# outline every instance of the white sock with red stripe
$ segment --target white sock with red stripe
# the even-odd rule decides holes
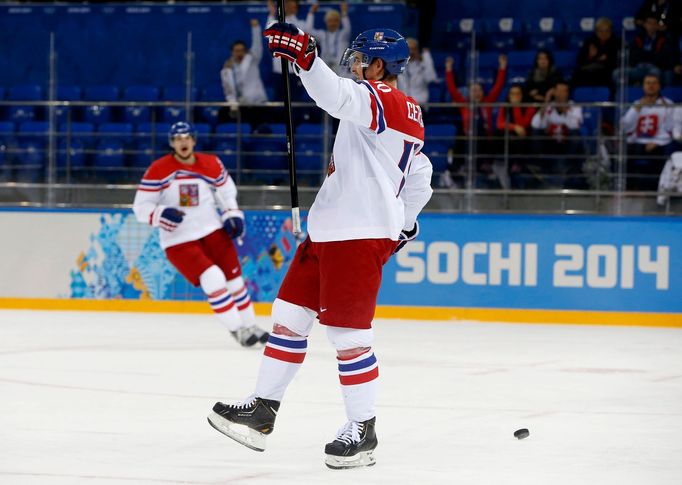
[[[202,288],[206,294],[210,305],[218,319],[230,331],[234,331],[245,326],[239,313],[233,297],[227,287],[227,282],[223,273],[218,267],[214,265],[208,268],[200,277],[200,283]]]
[[[288,386],[291,382],[302,363],[305,357],[307,349],[307,337],[299,336],[293,336],[271,333],[267,342],[259,371],[256,387],[255,396],[263,398],[281,401]]]
[[[235,304],[245,326],[250,326],[255,324],[255,314],[248,290],[242,277],[241,276],[227,281],[227,287],[233,297]]]
[[[378,364],[374,352],[370,349],[360,355],[349,359],[342,359],[337,356],[340,382],[347,416],[350,421],[362,422],[375,417],[375,404],[378,387]]]

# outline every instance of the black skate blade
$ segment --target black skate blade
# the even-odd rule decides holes
[[[326,454],[325,464],[328,468],[336,470],[349,469],[374,466],[376,464],[376,460],[374,457],[374,450],[369,450],[371,451],[360,452],[355,455],[349,457],[345,457]]]
[[[229,425],[230,422],[214,412],[206,418],[208,423],[219,432],[248,448],[258,452],[262,452],[265,451],[265,435],[254,430],[249,430],[249,436],[246,436],[231,429]]]

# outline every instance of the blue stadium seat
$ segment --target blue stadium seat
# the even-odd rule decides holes
[[[161,108],[160,119],[171,124],[179,121],[183,121],[187,119],[187,113],[184,104],[187,92],[186,86],[180,85],[170,86],[164,88],[162,98],[163,101],[175,101],[184,102],[177,105],[165,107]],[[196,87],[192,87],[190,91],[190,98],[193,102],[197,100],[198,91]]]
[[[471,35],[472,31],[482,32],[483,25],[480,19],[468,18],[463,18],[453,23],[454,30],[449,36],[447,44],[450,49],[460,51],[465,50],[469,50],[471,46]]]
[[[172,124],[177,122],[187,120],[187,113],[186,108],[182,105],[172,106],[167,106],[162,108],[161,115],[161,121]]]
[[[132,142],[133,125],[129,123],[105,123],[100,125],[97,130],[100,140],[116,140],[124,144]]]
[[[82,89],[80,86],[70,85],[59,85],[56,89],[56,99],[59,101],[80,101],[82,98]],[[70,107],[64,106],[57,106],[55,111],[56,113],[57,122],[60,123],[67,122],[69,118],[69,114],[75,112]]]
[[[451,146],[451,144],[435,142],[425,141],[424,153],[428,156],[432,164],[434,173],[439,173],[445,171],[448,166],[447,154]]]
[[[125,88],[123,94],[122,99],[126,101],[149,102],[158,101],[159,95],[159,89],[154,86],[135,85]],[[124,110],[124,122],[129,123],[137,124],[151,120],[151,111],[149,106],[126,106]]]
[[[62,101],[78,101],[82,99],[83,90],[80,86],[72,85],[59,85],[56,89],[56,94],[57,100]]]
[[[428,86],[428,90],[429,94],[428,101],[431,103],[437,103],[443,101],[443,93],[444,83],[430,83]]]
[[[97,104],[89,105],[85,107],[84,121],[89,123],[100,124],[107,123],[112,119],[111,111],[111,107]]]
[[[201,101],[208,102],[224,102],[225,100],[224,94],[221,86],[214,86],[205,87],[202,91]],[[220,108],[217,106],[207,106],[199,108],[200,119],[204,122],[215,126],[219,120],[219,114]]]
[[[448,124],[431,124],[425,125],[425,142],[428,146],[432,141],[443,143],[453,143],[456,135],[456,126],[452,123]]]
[[[515,51],[508,53],[508,63],[510,67],[514,67],[516,69],[523,69],[527,72],[532,68],[537,51],[533,50],[522,50],[518,51]]]
[[[3,165],[9,161],[9,150],[14,146],[14,141],[15,123],[7,121],[0,121],[0,179],[4,178],[6,175]]]
[[[21,181],[32,182],[38,181],[41,177],[42,173],[47,157],[46,149],[49,126],[47,122],[26,121],[21,123],[17,134],[19,150],[17,160],[21,166],[17,172],[17,179]]]
[[[0,87],[0,100],[4,100],[5,98],[5,88],[1,86]]]
[[[123,94],[122,99],[128,101],[134,101],[149,102],[158,101],[159,97],[159,90],[156,86],[140,85],[133,85],[125,88]]]
[[[525,47],[535,49],[547,49],[554,50],[563,31],[563,23],[559,18],[551,17],[542,17],[528,20],[525,25],[526,37],[526,43]]]
[[[670,86],[662,89],[662,94],[669,98],[673,101],[677,103],[682,102],[682,87],[678,86]]]
[[[161,99],[165,101],[185,101],[187,93],[187,87],[183,85],[176,85],[172,86],[168,86],[163,89],[163,94]],[[190,89],[190,99],[194,101],[197,99],[198,90],[195,86]]]
[[[200,123],[195,123],[194,127],[197,133],[197,140],[196,151],[209,151],[213,148],[213,143],[212,128],[210,124]]]
[[[133,167],[148,167],[152,161],[159,158],[170,150],[168,143],[168,134],[171,124],[162,122],[156,123],[145,122],[138,125],[134,137],[134,142],[132,146],[133,152],[131,155],[131,163]]]
[[[119,101],[119,87],[111,85],[103,85],[101,86],[90,86],[85,88],[83,97],[84,101],[102,102]],[[112,117],[112,111],[111,107],[98,104],[94,104],[85,107],[84,121],[96,124],[108,123]]]
[[[577,53],[576,51],[571,50],[569,51],[557,51],[553,52],[554,57],[555,65],[558,69],[566,74],[566,73],[574,68],[576,63]]]
[[[101,172],[98,174],[100,178],[104,178],[109,181],[117,181],[121,174],[114,169],[124,167],[125,163],[125,150],[132,140],[133,134],[133,128],[132,124],[126,123],[104,123],[98,127],[98,135],[97,152],[94,158],[94,164],[95,168],[109,170],[106,172]]]
[[[8,96],[8,100],[13,101],[39,101],[44,99],[44,95],[42,87],[38,85],[18,85],[10,88]],[[8,119],[20,123],[30,121],[37,118],[38,111],[35,106],[28,105],[15,105],[9,107]]]
[[[208,86],[202,90],[202,95],[201,100],[207,102],[217,101],[221,102],[225,101],[225,98],[223,90],[221,86]]]
[[[166,144],[168,137],[168,132],[170,131],[171,123],[159,122],[155,123],[145,122],[138,125],[136,130],[136,134],[138,138],[142,137],[142,138],[146,137],[147,138],[155,137],[163,140],[163,143]]]
[[[568,18],[565,20],[566,26],[566,38],[565,43],[567,47],[576,50],[580,48],[586,38],[593,34],[596,18],[594,17],[578,17],[576,18]]]
[[[507,52],[517,47],[517,43],[521,36],[521,21],[512,17],[488,19],[483,21],[485,33],[484,41],[484,45],[487,50],[491,50]]]
[[[237,134],[239,126],[235,123],[218,124],[215,131],[215,137],[214,150],[228,170],[233,170],[237,168]],[[249,124],[241,124],[242,135],[248,135],[251,130]]]
[[[119,90],[118,86],[110,85],[102,85],[100,86],[90,86],[85,88],[84,93],[83,99],[87,101],[119,101]]]
[[[94,125],[90,123],[73,122],[60,124],[58,131],[58,138],[57,161],[58,167],[66,167],[68,163],[73,168],[81,168],[86,166],[89,155],[87,151],[93,149],[95,145],[96,134]]]
[[[317,123],[303,123],[295,127],[295,132],[296,136],[305,139],[314,139],[321,140],[324,130],[324,125]]]
[[[608,101],[610,94],[609,89],[605,87],[579,87],[574,90],[572,97],[575,102],[593,102]]]

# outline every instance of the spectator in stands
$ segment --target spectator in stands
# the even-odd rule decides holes
[[[643,97],[630,107],[621,120],[621,129],[623,134],[627,136],[627,190],[657,190],[657,178],[661,171],[672,147],[673,136],[680,137],[682,127],[676,118],[678,113],[671,100],[660,94],[661,86],[659,78],[654,75],[646,75],[643,82]]]
[[[529,147],[528,136],[531,130],[531,122],[536,110],[531,106],[520,106],[524,101],[523,89],[521,84],[515,84],[510,87],[506,101],[512,105],[510,108],[501,107],[498,112],[496,127],[506,146],[509,160],[508,170],[511,175],[511,186],[515,188],[527,188],[527,181],[530,177],[529,167],[526,159],[529,153]]]
[[[420,50],[419,45],[417,40],[413,38],[408,38],[407,41],[410,51],[410,58],[406,68],[402,75],[398,79],[398,85],[399,89],[416,100],[423,107],[429,100],[429,91],[428,87],[429,83],[437,81],[438,79],[430,52],[427,48]]]
[[[584,159],[580,156],[584,151],[581,147],[579,131],[583,122],[582,108],[574,105],[570,98],[569,85],[564,81],[559,81],[554,87],[547,91],[543,106],[533,117],[531,125],[537,135],[535,152],[552,156],[539,171],[548,175],[546,179],[549,186],[564,188],[585,188],[585,180],[581,176]]]
[[[326,26],[325,30],[312,29],[309,31],[316,39],[320,48],[320,56],[329,67],[342,77],[350,77],[351,73],[348,69],[340,65],[340,61],[345,50],[348,47],[352,28],[348,15],[348,6],[345,1],[340,3],[340,12],[333,9],[328,10],[325,15],[324,19]],[[306,20],[306,24],[312,27],[314,24],[314,16],[320,5],[316,3],[311,6]]]
[[[644,20],[643,30],[636,35],[630,46],[630,66],[626,72],[628,83],[640,83],[646,75],[652,75],[662,80],[664,85],[668,85],[672,80],[674,67],[679,63],[680,54],[678,45],[671,41],[670,37],[660,30],[657,19],[651,15]],[[618,68],[614,73],[614,80],[617,84],[622,71]]]
[[[638,26],[644,27],[647,17],[655,18],[660,30],[666,31],[676,39],[680,34],[682,30],[682,5],[679,0],[644,0],[636,14],[635,21]]]
[[[537,102],[544,102],[547,92],[560,81],[562,81],[563,77],[554,64],[554,59],[552,53],[546,49],[540,49],[537,53],[534,62],[534,66],[528,76],[525,86],[526,94],[529,100]]]
[[[469,98],[465,97],[456,87],[453,69],[454,61],[452,57],[448,57],[445,62],[446,80],[448,89],[454,102],[467,104],[459,108],[461,114],[464,133],[474,139],[476,144],[474,150],[476,154],[484,154],[477,157],[476,163],[477,179],[477,185],[494,186],[497,177],[497,184],[501,183],[499,179],[495,174],[493,167],[493,154],[497,152],[496,147],[491,143],[495,128],[492,106],[482,106],[478,103],[493,103],[497,101],[504,86],[507,69],[507,55],[500,55],[498,61],[498,68],[495,83],[489,93],[486,96],[480,83],[473,83],[469,89]],[[456,178],[461,176],[461,164],[454,163],[449,168],[456,183]],[[468,105],[472,101],[474,105],[473,113]]]
[[[231,57],[225,62],[220,74],[226,101],[250,104],[266,103],[267,97],[260,74],[259,65],[263,51],[260,25],[256,19],[251,19],[251,28],[252,38],[250,51],[244,41],[240,40],[235,41],[232,45]]]
[[[595,33],[584,41],[577,56],[577,66],[572,79],[573,86],[613,86],[612,75],[618,64],[619,41],[613,36],[613,25],[611,20],[605,17],[600,17],[595,24]]]

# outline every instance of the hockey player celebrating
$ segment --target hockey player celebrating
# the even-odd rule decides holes
[[[308,93],[322,109],[340,120],[327,176],[308,214],[308,237],[298,249],[273,305],[273,330],[266,345],[253,395],[236,405],[216,403],[208,419],[214,428],[250,448],[260,451],[265,450],[265,437],[272,432],[276,415],[286,389],[305,358],[308,336],[316,317],[326,326],[327,336],[337,351],[339,378],[348,421],[325,448],[327,466],[334,469],[368,466],[375,464],[373,452],[377,444],[375,429],[375,402],[377,390],[378,366],[373,350],[372,324],[383,266],[393,254],[419,233],[416,217],[431,196],[431,163],[423,153],[424,131],[420,106],[397,89],[397,76],[404,70],[409,58],[407,42],[399,33],[388,29],[369,30],[359,35],[343,55],[342,63],[350,68],[358,81],[341,78],[318,58],[315,39],[290,23],[274,23],[265,32],[272,55],[292,61]]]
[[[217,156],[194,152],[196,133],[190,123],[180,122],[173,124],[169,133],[169,143],[174,152],[154,161],[143,176],[135,196],[133,210],[138,221],[160,228],[160,243],[168,259],[189,282],[203,289],[216,316],[242,346],[247,347],[267,342],[268,334],[255,326],[255,316],[250,297],[241,274],[241,268],[233,240],[243,237],[245,232],[244,215],[238,208],[236,198],[237,192],[235,184]]]

